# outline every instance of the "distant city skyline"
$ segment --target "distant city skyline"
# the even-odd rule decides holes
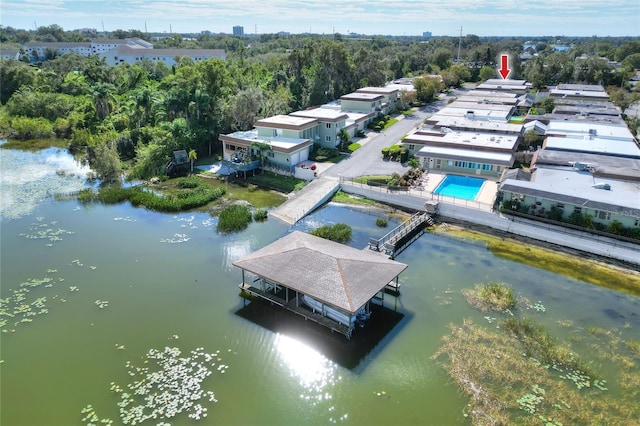
[[[495,0],[243,0],[233,2],[217,0],[2,0],[0,4],[0,25],[23,29],[33,29],[38,26],[59,25],[66,30],[93,28],[99,31],[129,30],[133,29],[157,33],[199,33],[206,30],[215,33],[232,33],[233,26],[243,26],[245,34],[287,33],[356,33],[365,34],[421,36],[425,32],[431,32],[435,36],[458,36],[461,26],[463,34],[474,34],[480,36],[640,36],[640,3],[635,0],[539,0],[506,4]]]

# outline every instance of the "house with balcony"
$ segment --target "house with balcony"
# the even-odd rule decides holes
[[[299,117],[288,115],[277,115],[259,120],[255,124],[255,128],[248,131],[240,131],[225,135],[220,135],[220,140],[223,145],[223,159],[235,163],[249,162],[256,159],[264,158],[264,165],[286,174],[294,172],[295,166],[308,160],[310,152],[313,148],[314,142],[319,135],[317,118]]]
[[[348,115],[340,110],[319,107],[290,113],[289,115],[295,117],[311,118],[317,120],[317,134],[314,138],[314,145],[329,148],[336,148],[340,143],[339,134],[341,130],[347,126]]]
[[[387,114],[396,109],[396,105],[398,100],[399,93],[399,89],[395,87],[386,86],[384,87],[364,87],[356,90],[356,93],[366,93],[383,96],[382,103],[382,113]]]
[[[347,112],[358,112],[362,113],[373,114],[372,118],[381,113],[386,106],[383,107],[384,96],[382,94],[354,92],[340,97],[341,107],[342,111]]]

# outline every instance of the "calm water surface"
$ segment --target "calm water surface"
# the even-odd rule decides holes
[[[322,349],[338,335],[328,336],[308,324],[293,332],[278,332],[243,317],[244,301],[238,296],[241,273],[231,263],[295,229],[308,230],[322,224],[344,222],[354,227],[353,247],[364,248],[370,236],[380,237],[385,231],[374,225],[379,213],[330,204],[292,228],[272,219],[231,235],[219,235],[215,229],[216,219],[204,213],[171,215],[154,213],[125,204],[114,206],[82,206],[74,201],[54,201],[50,194],[77,181],[68,173],[55,173],[55,169],[77,170],[73,163],[45,163],[39,154],[19,153],[20,161],[7,161],[7,152],[2,151],[1,294],[6,299],[27,280],[49,278],[47,284],[31,288],[22,304],[31,304],[39,298],[49,312],[31,316],[32,322],[7,321],[1,335],[1,424],[6,425],[82,425],[82,408],[91,403],[100,416],[118,420],[119,393],[110,393],[111,381],[124,387],[131,382],[125,363],[139,363],[150,348],[178,347],[184,354],[198,347],[209,353],[220,351],[220,362],[229,366],[225,374],[215,372],[204,381],[205,389],[214,391],[218,402],[202,402],[209,410],[207,419],[196,422],[183,414],[168,420],[172,424],[264,425],[303,424],[465,424],[461,412],[466,402],[438,364],[430,359],[450,323],[460,324],[465,317],[490,326],[481,314],[469,308],[459,291],[485,280],[507,281],[521,295],[545,305],[546,312],[531,312],[531,316],[549,325],[557,333],[564,333],[556,321],[568,319],[581,326],[620,327],[628,338],[640,339],[639,299],[494,257],[483,247],[425,233],[396,259],[410,266],[401,276],[402,294],[397,299],[386,297],[385,305],[403,315],[399,323],[353,366],[346,367]],[[6,206],[4,192],[19,178],[26,189],[47,185],[49,193],[34,189],[23,207],[19,190]],[[109,302],[103,309],[96,305],[97,300]],[[27,166],[39,173],[25,173]]]

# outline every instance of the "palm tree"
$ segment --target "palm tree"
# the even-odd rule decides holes
[[[341,149],[344,150],[349,143],[350,139],[350,135],[346,128],[342,128],[338,134],[337,137],[340,139],[341,143]]]
[[[194,161],[197,160],[197,152],[193,149],[191,149],[188,153],[188,157],[190,161],[191,170],[191,174],[193,174],[193,169]]]
[[[264,172],[264,162],[265,158],[264,153],[266,151],[271,151],[272,147],[270,143],[270,140],[267,139],[263,142],[253,142],[250,146],[250,148],[254,149],[254,148],[258,150],[260,154],[260,159],[262,171]]]

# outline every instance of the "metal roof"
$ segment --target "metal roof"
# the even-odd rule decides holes
[[[353,314],[402,272],[406,269],[407,265],[387,258],[379,253],[365,250],[361,250],[298,231],[294,231],[286,236],[238,261],[233,262],[233,265],[281,285],[310,296],[324,303]]]

